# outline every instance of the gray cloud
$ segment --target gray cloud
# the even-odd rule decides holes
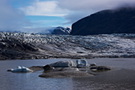
[[[79,12],[71,13],[65,16],[65,20],[66,18],[68,22],[64,23],[66,24],[70,24],[77,21],[78,20],[82,18],[87,16],[88,15],[93,13],[91,12],[80,12],[82,11]]]
[[[27,22],[28,24],[27,20],[24,19],[24,17],[23,13],[16,9],[12,7],[12,4],[11,6],[10,1],[6,0],[0,0],[0,31],[5,31],[3,30],[7,31],[11,30],[9,31],[19,30],[19,29],[24,27],[26,24]]]
[[[59,6],[61,6],[63,8],[69,9],[74,11],[78,11],[83,10],[83,11],[92,10],[97,11],[105,9],[109,9],[116,8],[122,5],[131,5],[135,4],[135,0],[78,0],[80,1],[76,0],[63,0],[65,1],[61,0],[58,0],[59,4]]]
[[[135,0],[50,0],[51,1],[52,1],[54,5],[56,5],[59,10],[60,13],[61,11],[63,15],[63,12],[65,16],[64,17],[69,21],[64,24],[68,25],[71,24],[84,17],[101,10],[108,9],[112,9],[121,7],[126,6],[130,6],[134,7],[135,5]],[[39,32],[36,30],[43,31],[44,31],[44,28],[40,28],[36,27],[36,29],[32,28],[31,26],[32,26],[30,22],[25,19],[26,18],[25,16],[20,10],[16,9],[11,5],[10,1],[14,1],[12,0],[0,0],[0,31],[7,30],[8,32],[8,30],[12,31],[17,30],[28,32]],[[31,3],[33,3],[33,1],[43,1],[39,3],[44,5],[41,6],[44,6],[46,2],[46,0],[31,0]],[[53,11],[59,12],[56,10],[58,9],[54,10],[56,9],[52,10],[52,15],[55,14]],[[44,11],[40,10],[41,12],[45,13],[44,8],[40,8]],[[48,2],[50,1],[48,0]]]
[[[87,16],[93,13],[97,12],[101,10],[108,9],[114,9],[126,6],[127,8],[127,6],[132,7],[130,6],[134,7],[135,5],[135,0],[64,0],[64,1],[62,0],[58,0],[58,3],[59,7],[64,8],[71,11],[71,13],[70,13],[66,16],[64,17],[70,21],[68,22],[72,22],[72,23],[79,19],[80,18],[84,18],[82,17]]]

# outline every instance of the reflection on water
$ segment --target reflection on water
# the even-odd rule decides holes
[[[16,68],[16,66],[24,66],[28,67],[32,66],[36,66],[40,65],[39,66],[52,63],[52,62],[59,61],[59,60],[55,59],[57,60],[30,60],[24,61],[26,60],[16,61],[1,61],[0,64],[0,90],[64,90],[62,89],[67,90],[71,89],[72,90],[72,79],[70,78],[48,78],[48,79],[37,77],[43,72],[41,71],[40,71],[32,73],[15,73],[7,72],[6,70],[10,68]]]
[[[28,67],[33,66],[39,66],[52,63],[52,62],[59,61],[58,59],[50,59],[46,60],[30,60],[24,61],[26,60],[14,61],[0,61],[0,90],[135,90],[135,70],[135,60],[133,59],[93,59],[88,61],[92,63],[95,62],[99,65],[106,65],[110,66],[114,68],[114,70],[107,72],[99,73],[95,76],[84,78],[41,78],[37,76],[43,72],[41,71],[40,71],[32,73],[15,73],[7,72],[6,70],[10,68],[16,68],[16,66],[21,65],[19,66],[24,66]],[[116,69],[115,71],[115,67],[119,68],[118,70]],[[129,70],[125,69],[128,68]]]

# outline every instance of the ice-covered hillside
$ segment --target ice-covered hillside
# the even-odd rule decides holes
[[[6,58],[8,56],[7,60],[10,57],[5,51],[10,49],[10,51],[14,56],[13,60],[16,57],[20,59],[20,56],[23,60],[24,58],[23,57],[30,58],[47,58],[52,57],[57,58],[82,58],[101,57],[134,57],[135,55],[135,34],[116,34],[106,35],[108,34],[100,35],[82,36],[78,36],[62,35],[56,36],[58,35],[41,35],[35,34],[17,33],[7,33],[1,32],[0,35],[0,50],[4,53],[0,53],[0,56],[3,57],[2,59]],[[19,54],[17,54],[21,52],[23,53]],[[24,56],[22,57],[21,57],[21,55]],[[9,42],[10,40],[10,44]],[[13,54],[12,52],[13,50]]]

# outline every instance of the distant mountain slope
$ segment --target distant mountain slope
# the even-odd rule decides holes
[[[58,27],[54,28],[54,29],[51,34],[56,35],[69,35],[70,31],[70,28]]]
[[[114,10],[104,10],[93,14],[78,21],[73,24],[72,27],[71,35],[85,35],[100,34],[104,34],[121,33],[135,33],[135,8],[120,8],[122,9]]]
[[[71,30],[69,29],[71,28],[65,27],[67,28],[63,27],[59,26],[60,27],[51,27],[44,30],[40,30],[42,31],[38,30],[40,31],[36,33],[39,34],[43,34],[46,35],[44,34],[49,35],[69,35]]]

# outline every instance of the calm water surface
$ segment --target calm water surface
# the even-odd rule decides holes
[[[37,76],[43,72],[41,71],[40,71],[32,73],[15,73],[7,72],[7,69],[12,68],[16,68],[18,65],[23,66],[29,67],[32,66],[40,66],[48,64],[61,60],[68,60],[66,59],[55,59],[37,60],[23,60],[5,61],[0,61],[0,90],[135,90],[135,60],[134,58],[130,59],[105,59],[101,58],[99,59],[95,59],[87,60],[91,63],[96,63],[99,65],[104,65],[109,66],[114,69],[108,72],[96,73],[98,75],[94,76],[85,78],[41,78]]]

